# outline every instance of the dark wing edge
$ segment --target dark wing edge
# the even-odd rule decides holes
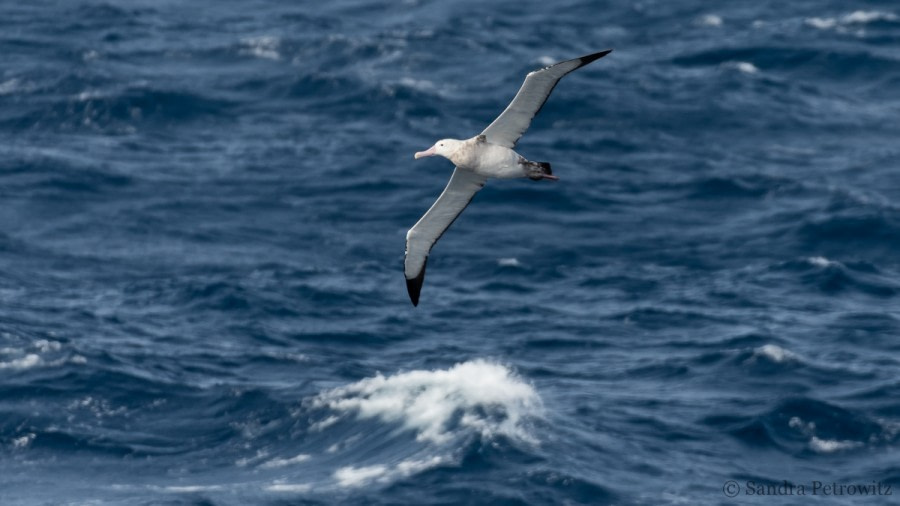
[[[406,280],[407,290],[411,301],[415,308],[417,307],[419,300],[422,287],[424,282],[424,278],[427,264],[427,255],[417,276],[411,279],[407,278]]]
[[[428,256],[433,246],[458,217],[475,195],[484,185],[486,178],[473,172],[457,168],[444,190],[432,206],[414,226],[407,232],[406,250],[404,269],[408,294],[414,306],[418,305],[424,278]]]
[[[514,98],[503,112],[482,132],[490,142],[512,148],[528,128],[532,120],[540,111],[560,79],[569,73],[609,54],[613,50],[609,49],[558,63],[530,72]]]

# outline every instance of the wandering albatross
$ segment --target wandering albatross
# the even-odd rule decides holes
[[[442,139],[425,151],[415,153],[414,159],[438,155],[449,159],[456,167],[447,186],[433,205],[407,233],[404,273],[410,298],[414,306],[418,305],[428,257],[431,249],[489,178],[509,179],[527,177],[533,180],[556,180],[549,163],[529,161],[513,150],[518,140],[529,127],[534,116],[538,113],[560,79],[569,73],[608,54],[610,49],[552,65],[529,73],[509,106],[480,134],[468,140]]]

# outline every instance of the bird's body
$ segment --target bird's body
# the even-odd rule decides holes
[[[461,147],[449,158],[458,168],[469,170],[485,177],[502,179],[524,177],[519,160],[523,158],[511,149],[493,144],[487,142],[482,135],[461,142]]]
[[[549,174],[536,175],[541,173],[540,169],[535,170],[536,162],[530,162],[510,148],[488,142],[485,135],[479,135],[470,139],[464,140],[447,139],[443,141],[456,147],[445,156],[459,169],[466,170],[487,178],[506,179],[529,177],[536,179],[542,179]]]
[[[608,54],[609,50],[556,64],[530,73],[510,104],[481,134],[466,140],[442,139],[427,150],[415,154],[415,159],[436,155],[445,157],[457,166],[443,194],[407,234],[407,249],[404,269],[410,298],[414,305],[418,304],[428,256],[432,247],[489,178],[508,179],[528,177],[533,180],[556,180],[549,163],[528,161],[513,150],[517,141],[530,125],[532,119],[539,111],[559,80],[568,73]]]

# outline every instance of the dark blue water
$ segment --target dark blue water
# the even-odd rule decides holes
[[[792,1],[489,2],[45,1],[0,3],[0,504],[66,504],[242,505],[251,504],[892,504],[900,494],[900,10],[893,1]],[[607,48],[615,52],[564,79],[517,148],[529,159],[551,161],[560,182],[491,181],[433,250],[419,308],[408,301],[402,270],[405,233],[440,193],[453,167],[444,159],[411,159],[439,138],[475,136],[505,107],[528,70]],[[891,487],[892,494],[863,499],[824,485]],[[796,494],[759,497],[754,485],[773,495],[787,481]],[[729,479],[739,486],[735,500],[724,494]]]

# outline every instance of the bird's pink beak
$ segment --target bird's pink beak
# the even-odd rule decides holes
[[[416,152],[414,156],[415,159],[418,159],[422,157],[435,156],[436,152],[435,146],[432,146],[432,147],[425,151],[420,152]]]

